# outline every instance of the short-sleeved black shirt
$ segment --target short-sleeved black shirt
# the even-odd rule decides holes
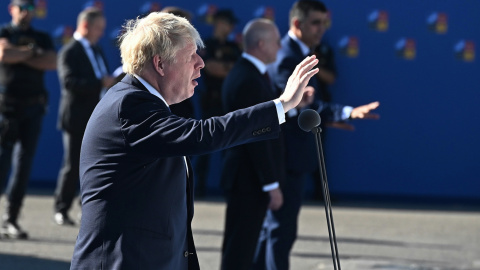
[[[44,71],[32,68],[24,64],[14,64],[0,63],[0,93],[3,94],[18,98],[33,97],[34,96],[45,95],[47,91],[44,84]],[[0,27],[0,38],[7,38],[12,45],[35,45],[45,50],[53,50],[54,46],[51,37],[47,34],[30,28],[26,30],[22,30],[10,23]]]
[[[232,65],[236,62],[241,55],[241,50],[235,42],[231,41],[221,42],[217,39],[213,37],[205,39],[205,49],[200,53],[205,62],[210,59],[214,59],[225,63],[229,63]],[[219,111],[213,114],[218,115],[222,115],[221,94],[222,84],[224,79],[215,77],[208,74],[208,73],[204,71],[203,75],[206,88],[207,91],[202,95],[202,109],[207,110]]]

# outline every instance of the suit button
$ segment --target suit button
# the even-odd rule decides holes
[[[263,128],[262,131],[262,133],[265,133],[266,132],[266,128]]]
[[[188,251],[185,251],[184,253],[184,257],[188,257],[189,254]]]
[[[268,133],[269,131],[270,133],[271,129],[269,126],[266,130],[267,130]]]

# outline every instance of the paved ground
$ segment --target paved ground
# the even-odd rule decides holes
[[[372,269],[403,270],[460,270],[480,270],[480,209],[458,205],[433,206],[406,204],[398,205],[379,203],[358,203],[333,202],[333,212],[342,269],[368,270]],[[30,234],[30,240],[22,240],[0,239],[0,270],[18,269],[46,269],[51,270],[68,269],[78,228],[57,226],[52,221],[52,191],[43,191],[28,194],[20,223]],[[308,270],[333,269],[323,204],[313,204],[305,205],[301,213],[299,235],[291,257],[291,270]],[[220,199],[197,201],[193,228],[201,266],[205,270],[219,269],[219,263],[225,205]],[[71,215],[76,216],[79,210],[77,205]]]

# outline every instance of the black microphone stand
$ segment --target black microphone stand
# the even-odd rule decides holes
[[[318,126],[312,129],[316,139],[318,159],[319,159],[321,184],[323,195],[324,200],[326,217],[328,230],[334,269],[337,270],[337,265],[339,270],[341,270],[340,262],[338,252],[336,237],[333,218],[331,206],[330,194],[329,191],[327,178],[324,158],[322,145],[321,140],[321,135],[322,129]]]

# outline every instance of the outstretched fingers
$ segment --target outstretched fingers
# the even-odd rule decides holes
[[[312,70],[313,67],[318,64],[318,60],[315,55],[314,55],[306,57],[300,64],[298,64],[294,73],[297,74],[301,75],[299,76],[301,77],[306,73],[311,70]]]
[[[353,109],[351,115],[352,118],[365,119],[379,119],[380,115],[370,112],[376,108],[381,104],[377,101],[364,105],[363,105]]]

